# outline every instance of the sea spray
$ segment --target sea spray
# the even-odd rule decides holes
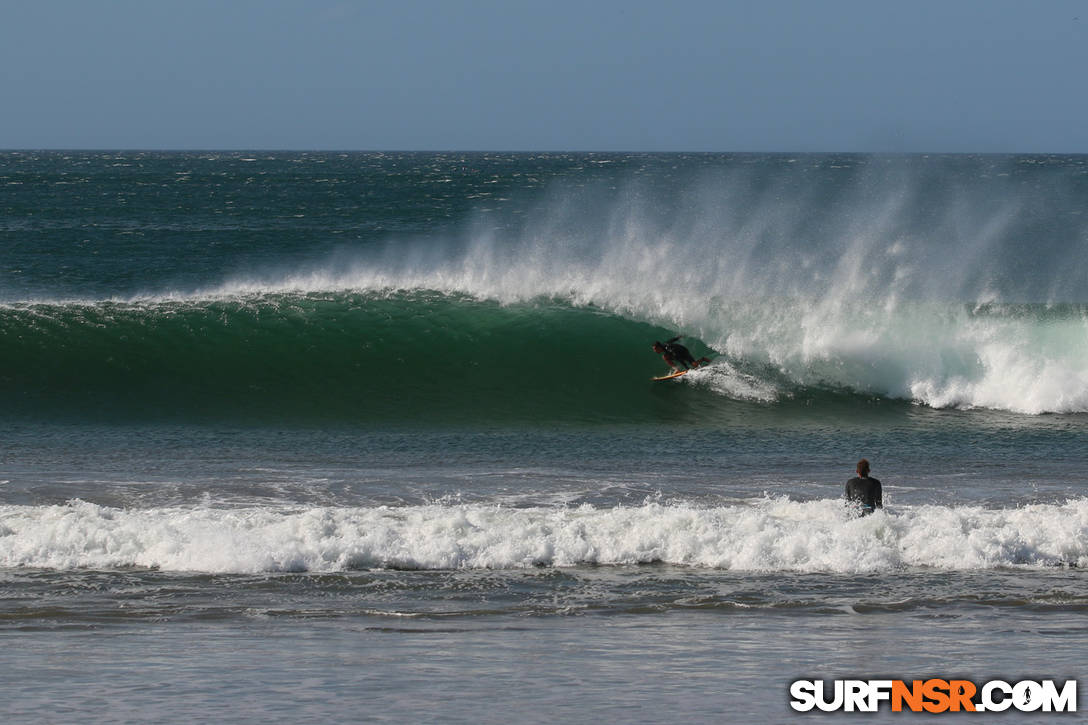
[[[495,224],[494,215],[479,215],[459,239],[438,244],[432,239],[392,239],[385,249],[344,256],[283,276],[227,282],[220,292],[432,290],[514,305],[548,298],[685,333],[727,356],[733,366],[760,376],[763,390],[818,387],[915,401],[936,407],[982,407],[1030,414],[1088,411],[1088,389],[1080,362],[1088,350],[1087,297],[1078,250],[1088,245],[1088,225],[1069,210],[1082,179],[1059,166],[1028,185],[1017,160],[892,157],[821,157],[799,168],[786,156],[755,171],[742,163],[702,171],[671,186],[629,178],[571,186],[557,181],[520,223]],[[1045,218],[1047,207],[1062,212],[1062,227]]]
[[[728,155],[506,158],[437,156],[420,182],[429,195],[459,178],[477,204],[449,222],[391,232],[309,255],[298,252],[204,272],[199,286],[143,287],[129,296],[18,298],[0,309],[0,394],[16,410],[103,407],[87,395],[167,414],[211,406],[216,414],[419,419],[424,399],[452,411],[479,400],[480,419],[611,420],[659,414],[643,382],[662,367],[647,350],[656,337],[683,332],[694,346],[721,354],[717,385],[676,384],[672,388],[767,404],[837,393],[917,402],[939,408],[987,408],[1027,414],[1088,412],[1086,284],[1088,221],[1081,212],[1088,175],[1076,157],[858,156]],[[401,184],[401,157],[335,157],[337,171],[354,184],[361,168],[390,184]],[[307,205],[347,201],[338,195],[308,197]],[[470,163],[488,167],[491,177],[477,176]]]

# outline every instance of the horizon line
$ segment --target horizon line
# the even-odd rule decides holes
[[[410,154],[552,154],[665,155],[687,154],[692,155],[828,155],[895,156],[917,155],[1030,156],[1060,155],[1075,156],[1088,155],[1088,151],[1037,151],[925,150],[718,150],[555,149],[447,148],[318,148],[286,147],[124,147],[98,146],[80,147],[45,146],[41,147],[1,147],[0,153],[89,153],[220,153],[243,154],[275,153]]]

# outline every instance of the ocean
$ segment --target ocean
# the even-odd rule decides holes
[[[148,722],[776,722],[847,717],[791,709],[790,683],[800,679],[1080,680],[1088,683],[1088,156],[766,154],[101,152],[0,152],[0,715],[5,723]],[[842,503],[843,486],[863,456],[883,483],[884,510],[862,518]],[[668,368],[650,345],[674,336],[712,363],[674,381],[652,382]],[[885,708],[861,719],[894,723],[928,718]],[[1064,716],[1040,711],[1005,715],[1010,722],[1049,722]]]

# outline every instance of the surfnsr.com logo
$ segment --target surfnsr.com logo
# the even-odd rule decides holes
[[[906,682],[902,680],[837,680],[827,683],[821,680],[796,680],[790,686],[790,705],[795,711],[806,712],[816,709],[826,712],[875,712],[885,705],[893,712],[907,711],[936,713],[953,712],[1001,712],[1009,710],[1024,712],[1077,712],[1077,680],[1067,680],[1060,686],[1053,680],[1024,680],[1012,683],[994,679],[979,686],[968,680],[929,679]]]

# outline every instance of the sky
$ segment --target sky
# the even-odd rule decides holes
[[[0,149],[177,149],[642,151],[1088,152],[1088,3],[1084,0],[669,0],[0,0]]]

